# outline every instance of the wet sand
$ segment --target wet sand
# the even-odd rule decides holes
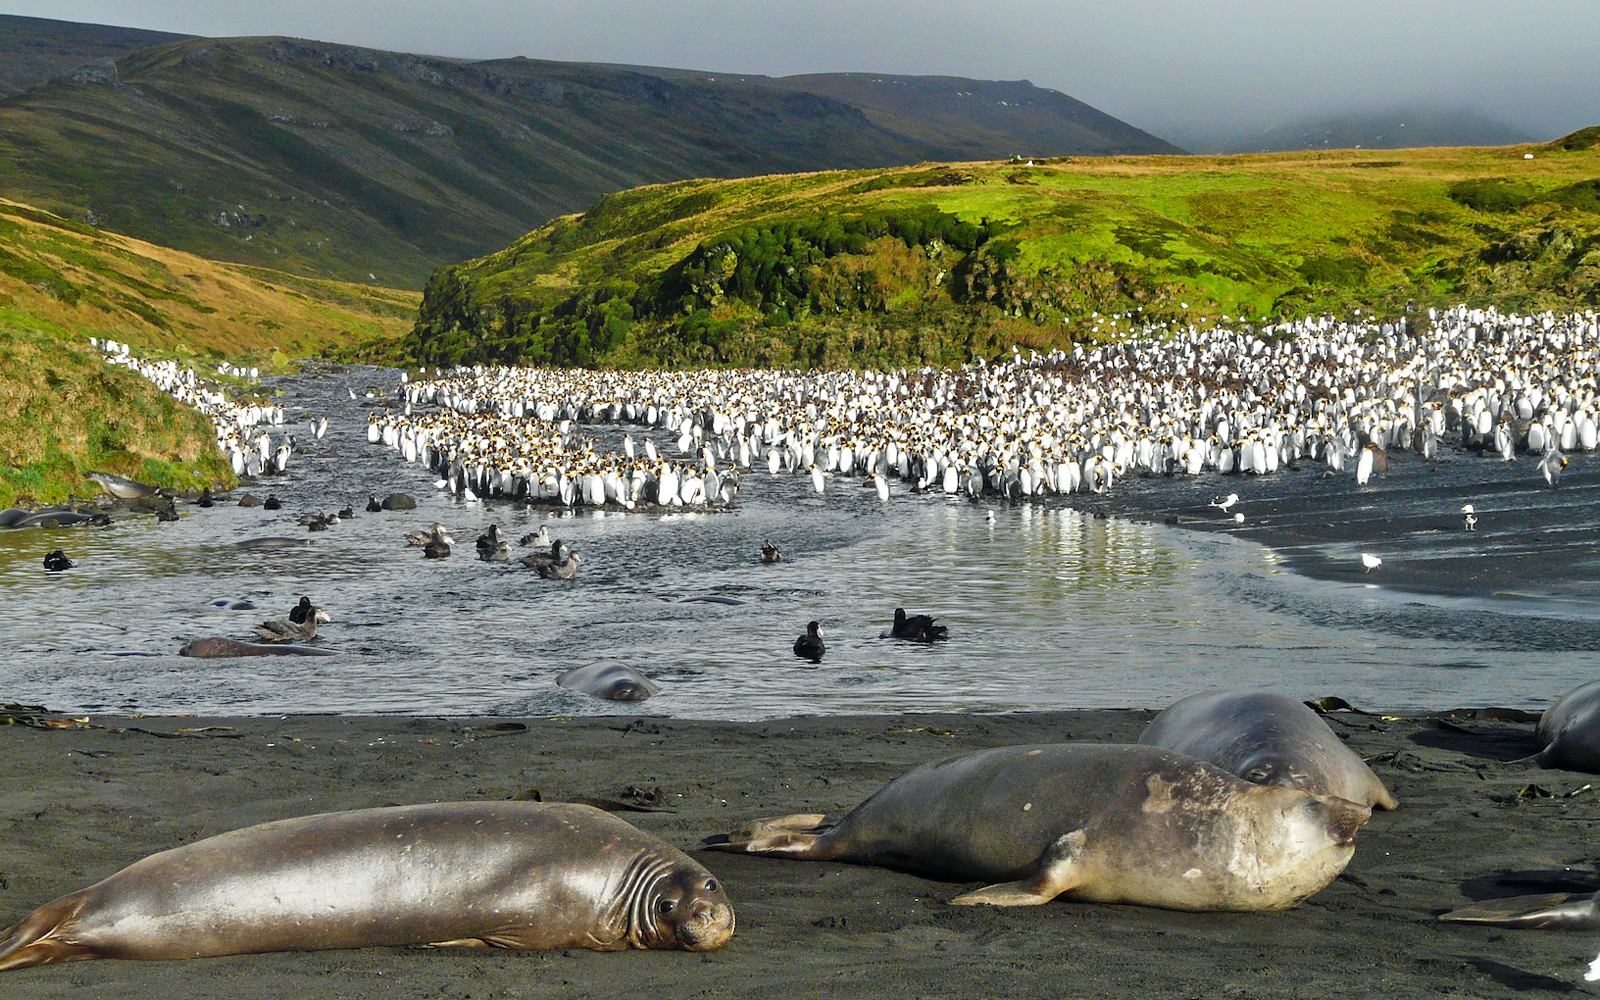
[[[1343,876],[1294,911],[1272,914],[1198,914],[1070,902],[1007,910],[947,906],[966,887],[873,868],[693,853],[726,882],[739,928],[731,944],[713,953],[536,954],[473,950],[374,949],[165,962],[99,961],[0,973],[0,995],[39,998],[193,996],[337,998],[379,996],[473,998],[664,996],[1207,997],[1535,996],[1594,991],[1580,976],[1600,945],[1600,933],[1498,930],[1436,923],[1435,914],[1469,899],[1596,886],[1593,849],[1600,820],[1600,778],[1503,764],[1532,751],[1531,724],[1471,714],[1393,719],[1340,713],[1331,721],[1403,802],[1398,812],[1377,815],[1358,835],[1355,858]],[[509,798],[536,788],[545,800],[618,799],[628,786],[662,789],[674,811],[621,813],[638,826],[692,852],[701,838],[764,815],[847,810],[890,778],[926,760],[994,745],[1067,740],[1129,742],[1153,715],[1129,709],[988,716],[929,715],[810,718],[742,724],[615,717],[559,720],[351,717],[90,719],[91,729],[0,728],[0,922],[8,924],[51,898],[91,883],[148,854],[238,827],[313,812],[428,801]]]
[[[1195,531],[1229,534],[1271,548],[1286,567],[1314,578],[1511,605],[1524,601],[1523,614],[1596,616],[1593,581],[1600,561],[1592,515],[1600,490],[1600,467],[1589,455],[1574,455],[1558,489],[1547,487],[1529,454],[1508,462],[1449,447],[1432,460],[1396,452],[1385,474],[1375,475],[1367,486],[1355,485],[1353,471],[1333,473],[1320,462],[1305,460],[1269,475],[1135,476],[1123,479],[1108,496],[1073,494],[1066,502],[1080,509],[1165,523]],[[1240,500],[1226,513],[1210,506],[1211,499],[1236,493]],[[1461,505],[1474,504],[1478,520],[1473,531],[1465,530]],[[1367,551],[1384,560],[1376,571],[1367,571],[1358,556]]]

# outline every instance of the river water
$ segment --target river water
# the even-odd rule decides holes
[[[283,509],[183,506],[179,523],[122,515],[112,527],[0,531],[0,698],[81,713],[520,715],[634,714],[745,720],[803,714],[1158,706],[1209,687],[1271,687],[1303,697],[1338,695],[1358,705],[1396,710],[1492,705],[1537,708],[1594,675],[1599,638],[1597,477],[1576,457],[1559,492],[1536,483],[1531,459],[1504,464],[1456,452],[1435,463],[1403,463],[1367,490],[1307,468],[1252,480],[1218,476],[1124,481],[1110,498],[988,503],[898,492],[886,506],[857,482],[836,479],[819,499],[803,477],[745,473],[737,509],[727,513],[573,514],[452,498],[434,489],[432,474],[365,440],[366,390],[393,392],[399,373],[352,367],[269,381],[291,417],[330,415],[328,437],[315,442],[307,425],[290,471],[244,488],[284,499]],[[202,634],[248,638],[256,621],[281,616],[304,593],[334,616],[318,641],[342,655],[211,660],[177,657],[180,645]],[[513,539],[546,524],[584,556],[576,583],[546,581],[519,565],[477,562],[471,541],[492,521]],[[622,660],[653,678],[663,690],[643,705],[615,705],[556,687],[561,671],[600,659]],[[951,630],[949,642],[923,646],[880,638],[897,607],[934,615]],[[451,559],[426,561],[402,536],[439,520],[460,543]],[[794,658],[789,647],[811,618],[822,622],[828,652],[819,666]],[[293,518],[349,505],[358,517],[310,535]],[[1207,497],[1247,492],[1243,527],[1208,510]],[[310,536],[308,547],[242,551],[235,542],[264,535]],[[368,493],[413,495],[417,511],[364,513]],[[42,555],[60,546],[79,564],[63,574],[43,571]],[[1461,532],[1457,507],[1472,499],[1485,514],[1477,533]],[[786,560],[765,566],[756,557],[764,538],[779,544]],[[1379,572],[1362,572],[1359,551],[1382,554]],[[215,608],[220,599],[252,600],[256,611]]]

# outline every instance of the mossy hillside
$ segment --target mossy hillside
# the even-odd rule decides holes
[[[106,364],[87,342],[92,335],[129,343],[140,356],[171,358],[205,371],[224,360],[282,372],[297,358],[363,339],[378,343],[401,336],[413,313],[415,294],[283,275],[272,271],[221,264],[100,231],[21,204],[0,200],[0,507],[19,502],[54,502],[99,492],[83,480],[82,473],[95,468],[173,488],[232,483],[232,474],[216,448],[209,422],[126,369]]]
[[[961,361],[1014,343],[1046,348],[1105,333],[1090,317],[1135,311],[1143,321],[1197,321],[1368,309],[1397,315],[1407,308],[1464,301],[1521,309],[1595,304],[1600,296],[1600,149],[1569,137],[1542,146],[1385,151],[1381,159],[1362,151],[1215,157],[1141,157],[937,165],[658,185],[602,198],[589,212],[557,220],[493,255],[438,270],[429,282],[416,329],[399,344],[399,359],[434,364],[467,361],[615,365],[924,363]]]
[[[418,296],[411,292],[290,275],[266,269],[219,263],[69,221],[30,206],[0,199],[0,302],[49,321],[53,329],[128,341],[144,354],[166,354],[194,364],[225,359],[285,371],[291,358],[317,354],[350,341],[401,336],[412,319]]]
[[[72,496],[89,497],[102,491],[83,477],[90,470],[108,471],[142,481],[178,488],[233,484],[232,472],[215,445],[209,420],[176,401],[125,367],[109,365],[78,336],[12,306],[0,306],[0,477],[0,507],[64,501]]]

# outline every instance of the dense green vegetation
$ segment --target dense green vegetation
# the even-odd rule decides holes
[[[1098,316],[1135,314],[1142,322],[1198,322],[1228,316],[1289,316],[1360,308],[1389,313],[1462,301],[1522,309],[1600,304],[1600,151],[1580,133],[1544,146],[1389,151],[1379,160],[1362,151],[1229,157],[1117,158],[943,165],[670,184],[609,195],[584,214],[559,219],[493,255],[438,270],[429,281],[417,326],[398,346],[401,358],[421,363],[494,362],[625,366],[716,364],[862,365],[960,361],[1017,344],[1044,347],[1113,332]]]
[[[338,283],[213,262],[109,234],[24,205],[0,200],[0,508],[22,502],[52,502],[99,493],[82,475],[94,468],[174,488],[232,483],[232,475],[213,442],[210,423],[124,368],[107,365],[87,342],[92,335],[127,342],[142,356],[171,358],[205,371],[224,359],[282,371],[296,358],[361,341],[383,343],[399,336],[414,314],[414,294]]]

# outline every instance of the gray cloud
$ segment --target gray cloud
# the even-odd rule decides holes
[[[1127,0],[1115,4],[1082,0],[934,0],[920,3],[861,0],[594,0],[579,3],[542,0],[359,0],[280,0],[270,5],[221,0],[0,0],[0,12],[210,35],[282,34],[406,51],[479,58],[512,56],[673,66],[776,75],[853,70],[1018,79],[1062,91],[1155,133],[1178,136],[1210,130],[1244,131],[1320,113],[1400,106],[1462,107],[1546,137],[1600,122],[1600,62],[1591,51],[1600,34],[1600,3],[1583,0],[1349,0],[1339,3],[1292,0]]]

